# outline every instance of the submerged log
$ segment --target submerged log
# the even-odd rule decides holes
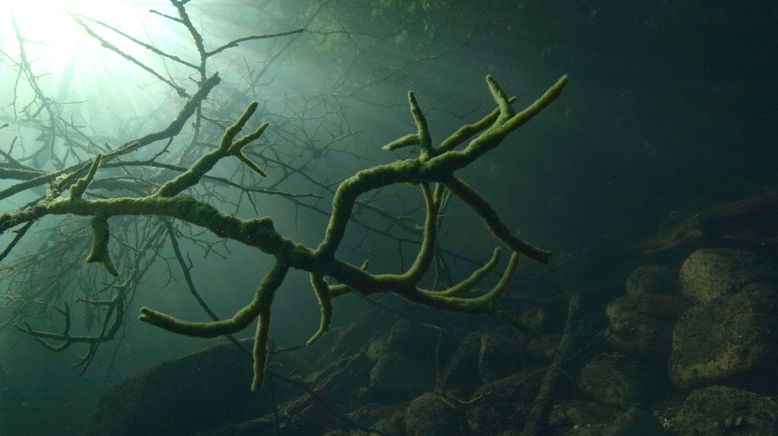
[[[739,247],[778,253],[778,189],[774,189],[760,195],[716,206],[688,217],[675,226],[663,230],[654,238],[643,243],[641,248],[646,253],[656,253],[691,250],[697,248],[715,246]]]

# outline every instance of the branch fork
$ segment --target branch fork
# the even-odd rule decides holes
[[[453,174],[501,144],[504,138],[538,114],[559,96],[568,79],[564,75],[540,97],[519,113],[511,108],[514,99],[508,98],[493,78],[488,75],[486,82],[498,107],[479,121],[461,127],[437,145],[433,145],[427,121],[413,92],[408,93],[409,108],[416,125],[416,132],[387,143],[383,148],[389,151],[416,144],[420,150],[418,157],[375,166],[358,172],[339,183],[332,200],[332,211],[322,240],[316,248],[310,248],[278,234],[270,217],[244,219],[222,213],[208,203],[178,194],[198,183],[223,157],[234,156],[258,174],[265,175],[242,151],[246,146],[261,137],[268,124],[263,124],[244,136],[237,138],[257,109],[257,103],[250,104],[236,121],[224,131],[219,146],[201,157],[187,170],[164,184],[152,195],[140,198],[82,199],[103,158],[96,157],[85,176],[71,185],[70,198],[53,198],[39,214],[73,214],[92,217],[93,245],[87,261],[100,264],[112,275],[119,274],[108,256],[109,229],[107,219],[116,215],[152,215],[177,219],[205,228],[218,236],[246,244],[274,257],[274,264],[261,281],[252,300],[228,319],[204,322],[191,322],[145,307],[140,310],[139,320],[177,334],[198,337],[214,337],[238,333],[257,320],[253,353],[254,363],[252,389],[258,390],[263,382],[269,354],[268,345],[272,303],[290,268],[309,272],[311,288],[321,308],[319,327],[307,342],[312,345],[329,329],[333,311],[332,299],[350,292],[364,294],[393,293],[413,302],[440,309],[474,313],[495,313],[497,300],[506,290],[522,255],[544,264],[550,260],[551,253],[523,241],[501,220],[496,210],[472,188]],[[387,186],[412,182],[420,188],[426,214],[421,236],[421,246],[411,266],[401,274],[380,274],[338,259],[336,254],[361,195]],[[474,290],[500,264],[501,248],[495,248],[490,259],[459,282],[441,290],[424,288],[423,279],[434,263],[441,214],[450,195],[457,197],[477,214],[496,239],[512,252],[497,283],[484,292],[478,293]],[[28,327],[27,332],[39,338],[43,337]]]

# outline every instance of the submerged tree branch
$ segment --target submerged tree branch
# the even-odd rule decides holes
[[[551,254],[522,241],[511,232],[488,203],[472,189],[454,176],[454,172],[469,165],[484,154],[498,146],[505,137],[539,113],[559,95],[567,80],[564,76],[525,110],[514,114],[509,101],[492,77],[488,77],[487,82],[498,106],[499,116],[486,116],[492,124],[474,134],[473,129],[461,128],[438,147],[433,147],[424,115],[413,94],[409,94],[409,103],[417,128],[412,142],[419,147],[419,157],[375,166],[358,172],[340,183],[334,194],[329,222],[321,242],[314,250],[285,237],[275,230],[272,218],[262,216],[246,219],[224,214],[208,203],[180,194],[185,190],[198,184],[212,167],[227,156],[235,156],[256,172],[258,168],[240,158],[243,148],[261,136],[268,125],[264,124],[242,137],[238,137],[257,109],[257,103],[250,104],[234,124],[224,131],[218,148],[200,157],[190,168],[162,185],[152,194],[142,197],[121,197],[105,199],[87,199],[83,198],[102,162],[119,152],[115,151],[93,159],[86,177],[74,181],[71,173],[70,198],[61,198],[56,190],[43,203],[0,216],[0,231],[27,220],[30,215],[39,218],[49,214],[91,216],[93,221],[93,248],[87,260],[100,264],[111,274],[118,274],[109,256],[108,245],[110,234],[109,219],[114,216],[145,215],[174,218],[207,229],[217,236],[244,243],[274,257],[274,265],[259,285],[252,301],[229,319],[203,322],[189,322],[145,307],[141,309],[140,320],[178,334],[200,337],[212,337],[237,333],[256,321],[253,390],[261,387],[269,353],[268,346],[271,309],[274,298],[290,268],[310,272],[312,287],[322,308],[320,326],[309,342],[314,342],[327,330],[332,314],[332,299],[349,290],[363,294],[394,293],[408,300],[435,308],[467,312],[494,312],[496,301],[505,290],[517,267],[520,254],[546,264]],[[419,184],[426,207],[426,216],[419,252],[411,267],[403,274],[377,274],[336,258],[336,251],[341,244],[358,198],[365,193],[381,188],[402,183]],[[444,189],[449,189],[478,214],[495,236],[513,251],[499,282],[490,290],[478,295],[470,295],[472,289],[498,264],[498,250],[486,265],[476,269],[463,281],[441,291],[429,290],[420,286],[421,279],[431,269],[441,205],[446,197]],[[462,150],[456,150],[451,144],[464,143],[464,138],[476,134]],[[340,284],[336,290],[327,284],[323,277],[328,277]],[[41,333],[28,328],[29,333],[42,339]]]

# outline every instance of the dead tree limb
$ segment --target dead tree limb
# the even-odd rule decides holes
[[[574,295],[569,299],[567,317],[563,333],[553,358],[551,364],[545,374],[536,397],[531,406],[528,419],[523,432],[523,436],[535,436],[544,435],[552,405],[552,397],[556,387],[561,371],[561,366],[573,345],[575,325],[580,305],[580,296]]]

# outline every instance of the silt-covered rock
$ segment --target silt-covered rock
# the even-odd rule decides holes
[[[669,373],[673,382],[680,387],[690,387],[708,383],[731,382],[743,382],[750,386],[774,387],[778,376],[776,369],[778,362],[778,294],[763,288],[722,297],[703,305],[696,306],[685,313],[677,323],[673,332],[673,350],[669,363]]]
[[[478,369],[478,363],[481,346],[481,332],[472,332],[462,340],[444,368],[438,383],[438,389],[448,392],[452,394],[464,397],[470,394],[480,383],[480,377]]]
[[[133,436],[141,434],[187,435],[197,430],[220,427],[228,423],[250,418],[252,413],[269,407],[270,401],[264,389],[259,393],[252,393],[248,388],[251,378],[251,359],[244,352],[233,345],[223,345],[208,350],[165,362],[131,377],[109,390],[101,400],[87,434],[92,435]]]
[[[434,370],[430,366],[407,359],[404,355],[394,352],[383,354],[370,371],[370,386],[373,396],[377,398],[387,398],[394,399],[412,397],[432,388],[434,380]]]
[[[695,302],[700,303],[708,302],[716,298],[738,292],[752,283],[775,281],[778,277],[778,270],[773,264],[763,257],[748,251],[733,249],[715,248],[717,249],[701,249],[694,252],[684,261],[679,273],[679,281],[682,294]]]
[[[685,436],[699,435],[712,436],[740,435],[745,436],[773,436],[778,434],[778,403],[771,399],[748,391],[722,386],[711,386],[691,393],[672,420],[671,427],[675,434]]]
[[[635,403],[647,404],[659,398],[669,387],[663,372],[635,359],[616,353],[603,353],[594,358],[581,372],[579,378],[579,387],[593,399],[604,404],[623,407]]]
[[[438,394],[427,392],[411,401],[406,410],[405,417],[405,425],[408,436],[452,436],[464,433],[465,427],[461,411],[452,401]]]
[[[612,301],[606,308],[606,313],[609,323],[607,339],[616,349],[625,353],[645,358],[663,358],[670,354],[672,329],[676,321],[689,306],[688,301],[681,297],[668,295],[650,294],[634,294],[620,297]]]
[[[529,408],[535,398],[545,373],[545,368],[539,367],[531,367],[494,381],[484,384],[475,391],[470,399],[465,413],[469,429],[475,434],[496,434],[502,431],[517,428],[523,428]]]
[[[627,294],[671,294],[675,292],[677,285],[677,274],[672,270],[666,267],[658,265],[643,265],[632,271],[627,278],[626,283],[626,290]]]
[[[481,337],[478,361],[478,370],[481,381],[486,382],[495,380],[509,375],[519,370],[523,365],[522,345],[519,339],[514,335],[498,331],[484,333]]]

